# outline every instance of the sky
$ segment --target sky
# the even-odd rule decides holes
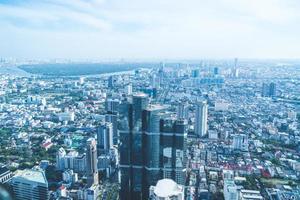
[[[236,57],[243,58],[300,58],[300,0],[294,0],[0,0],[0,57],[7,58],[34,59],[51,59],[55,58],[72,59],[189,59],[232,58]]]

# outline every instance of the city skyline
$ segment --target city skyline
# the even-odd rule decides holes
[[[193,0],[183,1],[129,1],[84,0],[68,1],[49,0],[41,1],[31,0],[27,1],[11,0],[13,1],[1,0],[0,5],[0,20],[1,30],[0,34],[1,56],[7,58],[11,57],[25,59],[50,59],[54,58],[77,59],[188,59],[215,58],[231,58],[235,57],[248,58],[298,58],[299,47],[300,41],[298,37],[300,29],[297,25],[300,20],[300,16],[297,11],[300,6],[300,2],[293,0],[281,1],[277,0],[249,1],[228,0],[200,1]]]
[[[300,1],[292,0],[96,0],[0,0],[0,200],[182,200],[300,200],[300,58],[298,53],[300,49]]]

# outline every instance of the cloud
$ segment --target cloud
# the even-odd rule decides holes
[[[100,30],[106,30],[110,28],[110,24],[100,16],[94,15],[88,12],[92,7],[94,3],[85,3],[82,1],[76,0],[72,0],[73,4],[70,0],[60,1],[64,3],[60,3],[57,1],[51,0],[46,2],[38,1],[33,1],[30,3],[23,3],[11,5],[0,5],[0,20],[5,21],[17,26],[22,26],[25,28],[43,28],[41,29],[57,28],[61,29],[68,28],[94,28]]]
[[[0,3],[0,23],[1,27],[0,38],[0,44],[6,44],[4,48],[0,48],[2,55],[41,58],[52,57],[81,58],[177,58],[228,57],[296,57],[300,49],[300,40],[298,36],[300,32],[300,17],[297,11],[300,6],[300,2],[296,0],[213,0],[209,1],[201,0],[129,0],[39,0],[31,0],[27,1],[13,1],[13,3]],[[6,41],[15,41],[12,46]]]

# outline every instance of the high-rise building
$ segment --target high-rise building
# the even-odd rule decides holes
[[[114,87],[114,80],[113,76],[109,76],[108,81],[108,88],[113,89]]]
[[[238,150],[244,151],[248,151],[248,136],[244,134],[237,134],[233,135],[233,141],[232,145],[233,149]]]
[[[194,78],[198,78],[200,75],[200,70],[198,69],[193,69],[191,72],[191,76]]]
[[[163,161],[160,166],[162,169],[163,174],[163,178],[167,178],[172,179],[178,184],[185,185],[186,175],[185,171],[186,165],[186,148],[187,128],[187,124],[186,120],[177,120],[173,118],[167,118],[164,116],[160,121],[160,156],[161,154],[160,160],[164,160]]]
[[[189,109],[188,111],[189,108],[187,103],[181,102],[180,102],[177,107],[177,118],[180,119],[186,119],[187,121],[188,117],[188,113]]]
[[[117,145],[118,143],[119,138],[118,129],[118,113],[116,112],[114,113],[110,113],[109,115],[109,113],[105,115],[105,121],[111,123],[112,125],[112,129],[113,135],[112,133],[113,139],[113,145]]]
[[[103,123],[98,127],[97,134],[97,151],[98,155],[104,154],[108,153],[111,148],[112,148],[113,144],[113,131],[112,124],[108,122],[104,123]]]
[[[202,102],[198,102],[196,103],[195,124],[195,134],[201,137],[205,136],[207,133],[207,128],[208,110],[208,106],[206,102],[204,101]]]
[[[269,87],[270,87],[269,95],[273,97],[274,96],[276,96],[276,84],[274,83],[270,83]]]
[[[56,168],[59,170],[63,170],[65,168],[64,163],[64,158],[66,155],[66,150],[65,152],[64,148],[61,147],[58,151],[56,155]]]
[[[79,83],[80,85],[84,84],[85,77],[84,79],[84,77],[80,77],[79,79]]]
[[[48,183],[44,172],[43,171],[33,170],[25,169],[27,170],[21,170],[17,171],[15,175],[12,179],[11,181],[14,194],[14,199],[17,200],[33,200],[31,199],[38,200],[48,200],[49,198],[48,187]]]
[[[126,88],[126,94],[128,95],[132,95],[133,90],[132,85],[131,83],[127,85]]]
[[[234,66],[232,70],[232,77],[237,78],[239,77],[238,60],[238,58],[235,58],[234,61]]]
[[[148,97],[143,94],[134,94],[131,102],[126,102],[122,105],[124,113],[120,113],[120,150],[121,191],[120,189],[120,197],[123,199],[147,199],[149,196],[149,187],[156,184],[157,181],[163,178],[170,178],[180,183],[185,182],[185,175],[184,171],[186,159],[185,158],[185,140],[187,136],[186,125],[186,120],[178,120],[168,117],[170,114],[165,112],[165,107],[158,105],[148,105]]]
[[[142,93],[133,94],[132,98],[127,101],[124,101],[120,107],[119,127],[120,143],[120,161],[121,183],[120,198],[127,200],[142,199],[141,195],[142,187],[141,181],[142,181],[142,165],[143,167],[142,158],[143,160],[142,151],[142,111],[146,109],[148,105],[149,101],[148,96]]]
[[[263,83],[262,88],[262,97],[272,97],[276,96],[276,84],[274,83],[266,84],[268,83]]]
[[[160,88],[161,82],[160,81],[161,79],[155,74],[153,74],[150,79],[152,89],[153,88]]]
[[[75,171],[73,172],[81,173],[85,171],[86,167],[86,158],[84,154],[79,155],[79,154],[77,151],[73,150],[71,151],[67,154],[64,148],[60,148],[57,153],[56,156],[56,168],[59,170],[65,170],[70,169]]]
[[[96,141],[94,138],[90,138],[87,140],[86,151],[86,166],[87,182],[88,186],[90,186],[94,184],[98,184],[99,182],[98,176],[97,159],[97,150]]]
[[[117,99],[106,99],[105,104],[105,111],[108,113],[113,113],[118,112],[120,101]]]
[[[214,67],[214,75],[218,75],[219,74],[219,70],[218,67]]]
[[[149,193],[149,200],[171,200],[169,199],[176,200],[184,200],[184,186],[180,185],[179,185],[171,179],[162,179],[157,182],[156,186],[150,186]]]
[[[11,171],[5,166],[1,166],[0,164],[0,184],[3,184],[10,181],[13,175]]]
[[[113,144],[116,145],[118,144],[118,138],[119,138],[117,125],[118,119],[118,115],[120,103],[120,100],[116,99],[107,99],[105,103],[105,112],[106,110],[105,119],[106,122],[110,122],[112,124],[113,138]]]

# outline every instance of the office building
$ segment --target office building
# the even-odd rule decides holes
[[[272,97],[276,96],[276,84],[274,83],[266,84],[268,83],[263,83],[262,88],[262,97]]]
[[[120,104],[120,100],[116,99],[106,99],[105,106],[105,112],[106,110],[105,119],[106,122],[110,122],[112,124],[112,128],[113,134],[112,133],[113,139],[113,144],[116,145],[118,144],[118,138],[119,138],[117,125],[118,117],[119,108]]]
[[[184,119],[188,120],[189,109],[189,105],[188,104],[184,102],[180,102],[177,107],[177,118],[180,119]]]
[[[112,124],[108,122],[104,123],[103,123],[98,127],[97,134],[97,151],[98,155],[105,154],[107,154],[112,147],[113,145],[113,131]]]
[[[67,170],[65,171],[64,171],[62,175],[63,175],[63,181],[67,183],[71,183],[72,184],[77,182],[78,180],[78,175],[76,172],[75,174],[73,170]]]
[[[118,143],[119,138],[118,127],[118,114],[116,111],[115,113],[105,114],[105,121],[112,124],[112,133],[113,141],[113,145],[117,145],[119,142]]]
[[[128,101],[124,101],[120,107],[119,127],[120,141],[120,161],[121,183],[120,198],[127,200],[142,199],[141,195],[142,187],[141,180],[142,182],[142,168],[143,164],[142,159],[143,159],[142,152],[142,111],[146,109],[149,103],[149,100],[147,95],[143,93],[135,93]]]
[[[56,154],[56,169],[61,170],[63,170],[65,168],[64,163],[64,158],[66,155],[66,150],[65,152],[64,148],[61,147]]]
[[[219,70],[218,67],[214,67],[213,73],[214,71],[214,73],[212,74],[217,75],[219,74]]]
[[[133,89],[133,88],[131,83],[126,86],[126,91],[125,91],[127,95],[132,95]]]
[[[232,145],[233,149],[238,150],[244,151],[248,151],[248,144],[249,146],[248,140],[248,136],[244,134],[236,134],[234,135],[233,136],[233,141]]]
[[[106,99],[105,104],[105,111],[108,113],[113,113],[118,112],[118,110],[120,102],[118,99]]]
[[[86,158],[84,154],[79,154],[77,151],[73,150],[67,153],[66,152],[63,148],[60,148],[57,153],[56,156],[56,168],[59,170],[65,170],[69,169],[74,170],[74,172],[80,173],[85,172],[86,168]]]
[[[157,182],[156,186],[150,186],[149,193],[149,200],[184,200],[184,186],[180,185],[179,185],[171,179],[162,179]]]
[[[109,89],[113,89],[114,87],[114,80],[113,76],[109,76],[108,81],[108,87]]]
[[[97,150],[96,141],[94,138],[90,138],[87,140],[86,151],[86,168],[87,182],[88,186],[95,184],[97,185],[99,181],[98,178],[97,158]]]
[[[191,72],[191,76],[194,78],[198,78],[200,75],[200,70],[198,69],[193,69]]]
[[[14,199],[17,200],[48,200],[49,198],[48,187],[48,183],[44,172],[35,170],[25,169],[27,170],[21,170],[17,171],[15,175],[12,179],[11,181],[14,194]]]
[[[0,166],[0,184],[3,184],[11,180],[11,179],[13,175],[11,171],[5,166]]]
[[[185,141],[187,136],[186,127],[186,120],[179,120],[168,117],[170,114],[165,112],[165,107],[160,105],[149,105],[147,96],[143,94],[135,94],[131,102],[123,103],[124,113],[121,113],[120,127],[123,129],[120,132],[120,160],[121,184],[120,197],[123,199],[147,199],[149,196],[149,187],[156,184],[157,181],[163,178],[170,178],[181,184],[185,182],[185,174],[184,170],[186,161],[185,154]]]
[[[201,137],[205,136],[207,133],[207,128],[208,110],[208,106],[206,102],[204,101],[202,102],[198,102],[196,103],[195,118],[195,134]]]

